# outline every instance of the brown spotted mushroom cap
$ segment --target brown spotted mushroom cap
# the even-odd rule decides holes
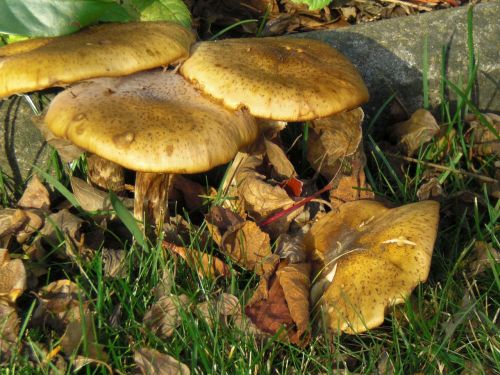
[[[91,27],[74,34],[55,38],[45,38],[23,41],[0,48],[0,98],[15,94],[43,89],[54,86],[60,86],[86,79],[103,76],[120,76],[181,61],[188,57],[189,49],[195,38],[191,31],[177,24],[168,22],[138,22],[140,23],[108,24]]]
[[[323,42],[308,39],[282,38],[264,38],[228,39],[220,41],[200,42],[194,46],[190,58],[185,61],[180,70],[182,74],[204,92],[223,102],[225,106],[234,109],[245,107],[256,117],[286,121],[304,121],[327,116],[357,107],[368,100],[368,91],[359,73],[349,60],[339,52]]]
[[[385,311],[389,306],[403,302],[409,295],[418,283],[426,280],[429,272],[439,217],[439,203],[432,201],[424,201],[390,209],[378,202],[365,200],[360,200],[341,205],[338,212],[333,211],[321,218],[311,229],[306,238],[307,246],[313,253],[316,269],[316,281],[311,290],[311,299],[316,308],[321,310],[323,316],[331,330],[351,333],[359,333],[378,326],[383,323]]]
[[[230,161],[241,147],[253,142],[257,138],[258,130],[254,118],[245,111],[235,111],[229,110],[204,97],[179,75],[158,70],[117,78],[100,78],[73,86],[58,95],[51,103],[44,120],[50,131],[57,137],[67,139],[83,149],[130,169],[143,172],[192,173],[204,172],[216,166]]]

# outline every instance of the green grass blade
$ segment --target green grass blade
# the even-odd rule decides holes
[[[76,198],[73,193],[66,188],[62,183],[55,178],[49,174],[43,171],[35,165],[34,169],[38,171],[38,173],[42,176],[44,180],[52,186],[66,199],[71,203],[71,205],[79,210],[82,210]]]
[[[146,248],[147,246],[145,238],[143,233],[132,214],[129,211],[123,204],[113,191],[109,192],[110,201],[118,217],[134,237],[137,242],[141,247]]]
[[[248,20],[243,20],[235,23],[225,28],[218,32],[210,38],[210,41],[216,40],[217,39],[224,34],[229,31],[241,25],[249,23],[258,22],[260,21],[256,19],[246,19]]]

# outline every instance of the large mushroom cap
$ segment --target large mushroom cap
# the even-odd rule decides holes
[[[339,52],[323,42],[308,39],[270,38],[229,39],[212,42],[201,42],[194,46],[191,57],[185,61],[180,72],[200,89],[217,99],[222,100],[225,105],[233,109],[247,107],[251,114],[257,117],[287,121],[303,121],[323,117],[354,108],[368,100],[368,91],[359,73],[349,60]]]
[[[178,24],[167,22],[139,22],[141,23],[108,24],[91,27],[71,35],[54,38],[44,38],[20,42],[0,48],[0,98],[13,94],[39,90],[54,86],[63,85],[90,78],[104,76],[120,76],[160,66],[164,66],[188,58],[189,49],[195,38],[191,32]]]
[[[245,111],[235,111],[229,110],[204,97],[179,75],[159,71],[145,72],[118,78],[101,78],[75,85],[61,93],[52,101],[44,120],[49,129],[55,136],[67,139],[82,148],[132,170],[144,172],[189,173],[203,172],[232,159],[239,148],[254,141],[257,136],[258,128],[253,118]]]
[[[424,201],[391,209],[387,208],[379,202],[360,200],[341,205],[338,212],[333,211],[320,219],[311,229],[307,236],[308,247],[314,251],[318,275],[317,280],[311,292],[313,303],[318,302],[323,311],[323,315],[331,329],[354,333],[362,332],[382,324],[387,307],[404,301],[418,283],[426,280],[429,272],[439,217],[439,203],[432,201]]]

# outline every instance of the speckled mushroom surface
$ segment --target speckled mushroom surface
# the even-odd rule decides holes
[[[78,146],[95,154],[130,169],[143,172],[188,173],[204,172],[216,166],[230,161],[241,147],[254,141],[259,133],[254,118],[245,111],[232,111],[203,96],[178,74],[156,70],[117,78],[100,78],[75,85],[60,93],[51,103],[44,119],[45,123],[55,136],[69,140]]]
[[[193,46],[191,56],[181,66],[180,72],[201,90],[219,100],[232,109],[247,107],[252,115],[262,118],[286,121],[304,121],[327,116],[357,107],[368,100],[368,91],[359,73],[349,60],[336,50],[325,43],[316,40],[268,37],[270,38],[228,39],[220,41],[201,42]]]
[[[105,76],[119,76],[170,64],[181,61],[188,57],[189,49],[195,38],[191,31],[177,24],[168,22],[139,22],[141,23],[107,24],[90,27],[74,34],[55,38],[45,38],[23,41],[0,48],[0,98],[15,94],[33,91],[55,86],[61,86],[89,78]]]
[[[432,201],[424,201],[390,209],[377,201],[359,200],[342,205],[338,212],[332,211],[314,224],[307,236],[307,247],[313,254],[317,278],[311,292],[312,301],[321,312],[331,330],[358,333],[379,326],[383,322],[386,309],[390,306],[404,301],[419,282],[426,281],[430,269],[431,259],[439,221],[439,203]]]

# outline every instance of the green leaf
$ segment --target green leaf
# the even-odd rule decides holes
[[[306,4],[309,6],[309,10],[318,10],[323,8],[328,5],[333,1],[331,0],[291,0],[295,3],[300,4]]]
[[[23,35],[31,37],[57,36],[72,33],[84,27],[101,21],[106,22],[123,22],[132,20],[131,15],[121,6],[112,0],[0,0],[0,33]]]
[[[188,28],[191,26],[191,20],[190,11],[182,0],[124,0],[124,6],[130,11],[137,13],[141,21],[169,21],[176,22]]]

